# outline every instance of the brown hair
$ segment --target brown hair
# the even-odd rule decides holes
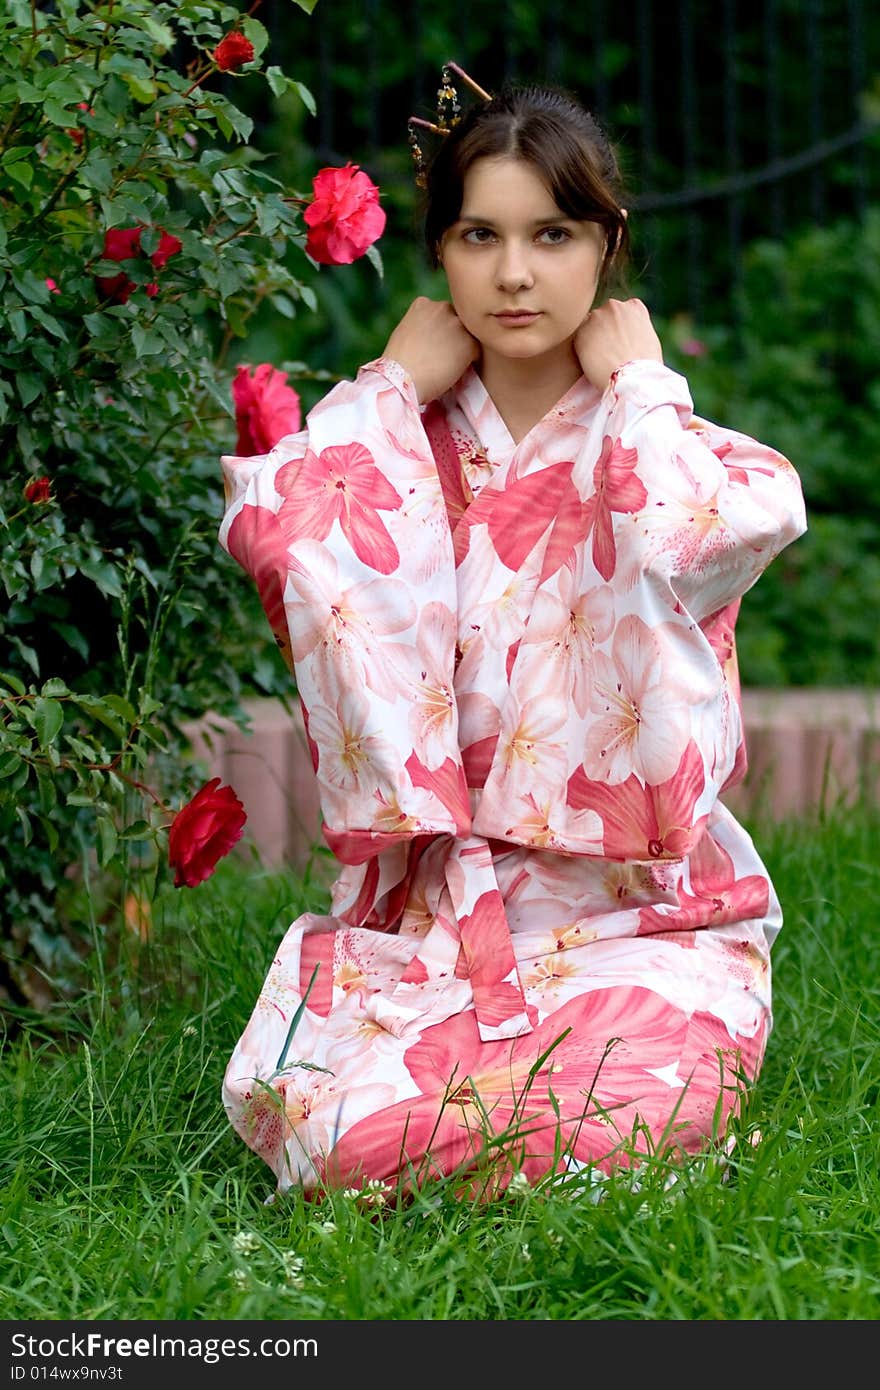
[[[606,248],[598,283],[602,293],[612,276],[619,277],[625,267],[629,249],[628,223],[622,206],[623,186],[617,159],[610,141],[594,117],[570,93],[555,87],[507,84],[488,102],[476,102],[444,136],[427,169],[424,212],[424,235],[432,265],[437,269],[442,238],[461,214],[465,174],[478,158],[518,158],[530,162],[540,174],[560,211],[574,220],[598,222],[606,232]]]

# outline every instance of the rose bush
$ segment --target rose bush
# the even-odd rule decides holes
[[[313,179],[313,198],[303,214],[308,230],[305,250],[317,263],[332,265],[348,264],[365,254],[386,228],[386,215],[379,203],[379,190],[366,173],[357,166],[349,163],[342,168],[323,168]]]
[[[239,364],[232,385],[232,390],[238,434],[235,453],[242,456],[265,454],[285,435],[298,432],[301,425],[301,404],[297,392],[287,384],[287,374],[264,362],[253,369],[247,364]]]
[[[290,682],[263,622],[258,600],[216,543],[222,496],[218,457],[228,451],[236,413],[230,390],[235,353],[262,305],[289,318],[315,309],[314,265],[305,257],[307,193],[285,186],[251,142],[253,119],[230,100],[222,73],[248,64],[240,85],[265,82],[293,127],[315,108],[308,88],[266,62],[270,36],[255,15],[260,1],[236,8],[223,0],[118,0],[100,9],[72,0],[41,9],[13,0],[0,8],[0,431],[6,468],[0,481],[0,645],[0,994],[22,1001],[45,997],[46,982],[74,987],[77,960],[98,931],[116,930],[129,889],[143,896],[165,875],[166,804],[186,800],[192,772],[181,727],[209,711],[244,722],[242,675],[256,672],[257,692],[280,695]],[[292,389],[268,372],[254,427],[287,429],[295,417]],[[106,897],[100,914],[81,903],[79,864]],[[330,378],[296,362],[301,377]]]
[[[178,811],[169,828],[168,845],[169,862],[175,873],[175,887],[196,886],[210,876],[220,859],[228,853],[240,839],[247,819],[243,805],[231,787],[221,785],[220,777],[215,777],[203,786],[187,804]]]

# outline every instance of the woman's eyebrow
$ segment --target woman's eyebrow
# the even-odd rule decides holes
[[[543,226],[572,221],[566,214],[556,213],[550,215],[533,219],[528,225],[535,226]],[[476,216],[462,214],[457,221],[482,226],[495,226],[494,220],[490,218],[483,218]]]

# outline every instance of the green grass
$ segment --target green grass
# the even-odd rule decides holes
[[[198,890],[169,890],[159,897],[149,949],[134,941],[111,971],[96,970],[91,993],[47,1018],[20,1018],[0,1056],[0,1299],[7,1319],[638,1320],[874,1320],[880,1310],[880,1114],[880,934],[878,930],[880,811],[864,808],[815,821],[759,827],[755,837],[780,893],[786,921],[774,949],[775,1023],[764,1071],[738,1128],[739,1140],[725,1176],[711,1164],[686,1169],[672,1188],[661,1169],[648,1167],[637,1190],[623,1177],[611,1181],[599,1202],[579,1182],[480,1205],[459,1199],[442,1181],[401,1209],[366,1208],[338,1193],[315,1205],[295,1194],[268,1205],[273,1176],[228,1127],[219,1099],[224,1065],[252,1007],[274,947],[295,914],[325,903],[324,887],[227,860]],[[745,1138],[756,1127],[764,1138],[755,1148]]]

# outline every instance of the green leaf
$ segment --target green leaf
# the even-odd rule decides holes
[[[49,851],[54,854],[58,847],[60,840],[59,834],[57,828],[47,815],[40,815],[39,820],[45,833]]]
[[[32,146],[22,145],[9,147],[0,158],[0,166],[6,167],[12,164],[28,158],[34,152]]]
[[[37,767],[36,772],[39,792],[40,806],[42,813],[47,816],[54,810],[57,804],[57,792],[55,780],[51,774],[42,767]]]
[[[70,110],[58,100],[50,97],[45,100],[42,108],[45,118],[53,124],[65,128],[73,126],[76,122]]]
[[[271,90],[275,96],[279,96],[288,90],[292,83],[278,66],[272,66],[266,69],[266,76]]]
[[[16,384],[21,401],[24,408],[29,405],[43,393],[44,383],[42,378],[33,374],[22,371],[16,374]]]
[[[317,110],[316,102],[310,90],[302,83],[292,79],[290,85],[297,92],[310,114],[314,116]]]
[[[16,163],[9,166],[6,171],[9,177],[27,190],[32,186],[34,174],[33,166],[28,163]]]
[[[164,345],[163,337],[151,327],[145,327],[136,322],[132,329],[131,336],[137,358],[162,352]]]
[[[241,27],[243,32],[253,45],[255,59],[259,58],[269,42],[269,35],[264,25],[258,20],[249,15],[243,19]]]
[[[49,678],[42,686],[40,692],[41,695],[48,698],[69,696],[70,692],[65,682],[59,678]]]
[[[79,568],[82,573],[92,580],[102,593],[115,597],[120,597],[122,592],[119,576],[114,566],[95,556],[82,558],[79,564]]]
[[[13,775],[20,767],[22,763],[21,757],[13,751],[9,751],[4,753],[0,754],[0,781],[5,781]]]
[[[22,825],[23,835],[23,842],[26,848],[31,842],[32,838],[32,831],[30,819],[24,807],[19,804],[16,807],[16,812]]]
[[[135,724],[137,720],[137,714],[130,702],[121,696],[112,693],[104,696],[104,704],[120,715],[124,720],[130,724]]]
[[[109,863],[116,851],[118,839],[116,828],[112,820],[107,815],[98,815],[97,820],[98,846],[98,856],[99,864],[103,867]]]
[[[10,673],[0,673],[0,681],[7,685],[17,693],[23,696],[26,692],[26,687],[20,678]]]
[[[46,748],[57,736],[63,724],[64,716],[62,706],[55,700],[38,697],[35,702],[32,722],[37,734],[41,748]]]
[[[295,3],[306,13],[310,15],[313,11],[317,3],[317,0],[294,0]]]

